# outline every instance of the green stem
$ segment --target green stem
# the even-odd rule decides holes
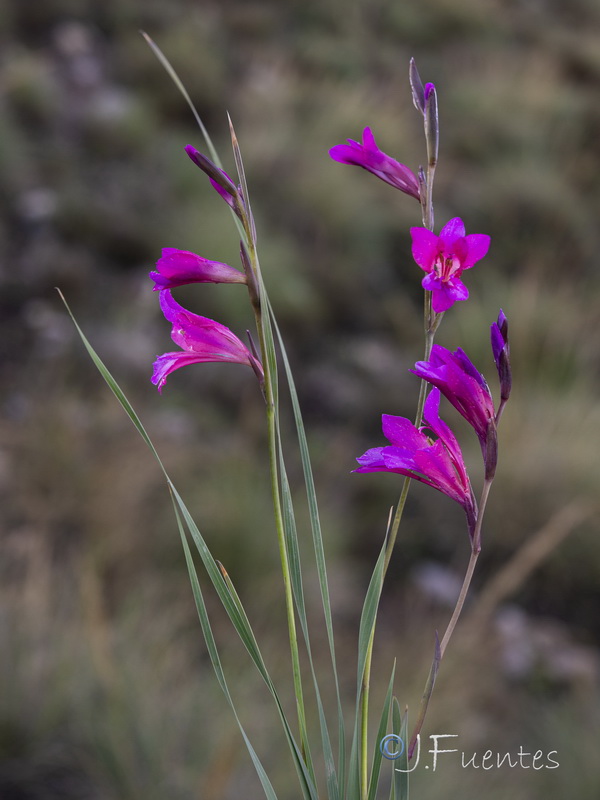
[[[426,688],[422,698],[420,710],[408,749],[410,759],[413,753],[416,742],[424,722],[439,666],[462,611],[471,582],[481,548],[481,529],[489,492],[491,487],[492,479],[485,481],[482,490],[476,524],[471,545],[471,554],[459,596],[452,615],[439,648],[439,657],[434,662]]]
[[[264,384],[263,388],[266,404],[269,462],[271,489],[276,529],[283,577],[286,612],[289,635],[295,697],[303,758],[314,780],[314,772],[309,750],[299,653],[292,587],[281,500],[278,460],[277,413],[275,405],[273,380],[267,355],[265,335],[265,324],[270,324],[263,317],[262,311],[263,305],[256,296],[251,297],[255,314],[264,374]],[[258,257],[254,243],[251,238],[250,227],[246,225],[249,258],[252,274],[259,288],[262,284]]]
[[[360,743],[361,753],[360,761],[361,789],[361,800],[366,800],[368,792],[368,716],[370,679],[375,628],[374,623],[368,645],[362,682],[361,703]],[[411,482],[411,477],[405,477],[387,542],[382,579],[382,583],[388,569],[404,510]],[[424,297],[425,345],[424,360],[427,361],[430,357],[436,331],[444,314],[434,314],[431,304],[431,292],[425,290]],[[436,164],[429,164],[427,168],[427,179],[425,184],[426,198],[422,207],[423,225],[432,231],[434,226],[433,197],[433,182]],[[427,392],[427,381],[421,380],[415,422],[416,427],[420,425]]]
[[[368,791],[368,717],[370,678],[375,629],[374,624],[368,644],[364,673],[362,681],[361,706],[361,727],[360,736],[361,758],[361,797],[366,799]],[[391,558],[411,483],[411,478],[405,477],[389,535],[386,547],[382,581],[384,581]],[[415,418],[415,425],[420,425],[427,391],[427,382],[423,380],[421,382]],[[428,360],[430,356],[435,332],[427,329],[425,347],[424,360]],[[425,318],[427,321],[431,294],[426,291],[425,304]]]

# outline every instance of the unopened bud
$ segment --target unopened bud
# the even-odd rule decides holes
[[[233,197],[238,193],[235,185],[223,170],[218,167],[207,157],[191,145],[186,145],[185,150],[190,159],[216,183]]]
[[[499,376],[501,400],[505,402],[509,398],[512,386],[512,374],[510,362],[510,350],[508,334],[508,322],[504,313],[501,309],[497,321],[491,325],[491,342],[493,354]]]

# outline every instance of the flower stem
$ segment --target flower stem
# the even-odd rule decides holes
[[[435,658],[421,703],[420,711],[417,720],[410,742],[408,753],[409,760],[413,753],[415,744],[424,722],[439,666],[462,611],[481,548],[481,529],[486,505],[492,481],[490,478],[484,482],[480,500],[479,509],[471,546],[471,554],[459,596],[454,610]]]
[[[366,800],[368,789],[368,716],[370,679],[375,628],[374,624],[368,644],[361,690],[361,717],[360,740],[361,764],[361,799]],[[382,578],[383,583],[390,562],[411,483],[411,478],[405,477],[386,546]],[[415,418],[415,426],[420,424],[424,406],[427,388],[427,382],[423,380],[421,382]],[[432,349],[435,332],[427,329],[426,334],[424,360],[428,360]],[[425,319],[428,320],[431,292],[425,292]]]
[[[250,232],[250,225],[246,224],[249,263],[254,277],[258,293],[251,297],[255,315],[264,374],[264,383],[263,390],[266,403],[268,447],[271,489],[276,531],[278,541],[284,587],[286,613],[290,644],[293,678],[302,754],[309,770],[314,780],[314,772],[309,750],[299,653],[292,587],[281,500],[278,459],[277,413],[275,402],[274,381],[276,377],[271,372],[265,336],[265,325],[269,325],[269,319],[263,319],[263,305],[260,301],[262,281],[256,248]]]
[[[366,800],[368,789],[368,717],[370,678],[375,629],[375,621],[368,644],[361,689],[360,756],[361,776],[361,800]],[[406,502],[411,482],[411,477],[405,477],[387,542],[382,577],[382,583],[388,569]],[[436,331],[442,318],[443,314],[436,315],[432,310],[430,290],[424,292],[425,351],[423,360],[427,361],[430,357]],[[425,201],[422,205],[423,225],[433,232],[434,226],[433,193],[433,183],[436,164],[428,163],[425,185]],[[427,381],[421,380],[415,422],[416,427],[420,425],[428,386]]]
[[[467,569],[456,605],[440,645],[441,656],[442,658],[462,611],[472,578],[479,554],[481,550],[481,531],[484,513],[492,481],[487,479],[484,484],[480,500],[476,525],[473,536],[470,560]]]

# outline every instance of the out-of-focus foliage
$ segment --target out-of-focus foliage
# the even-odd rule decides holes
[[[515,391],[502,423],[500,465],[485,525],[483,554],[473,597],[518,548],[572,501],[595,501],[598,484],[600,270],[600,110],[600,6],[591,0],[542,0],[320,1],[5,0],[0,11],[0,640],[0,797],[5,798],[224,798],[261,796],[208,669],[169,502],[154,464],[82,351],[53,288],[60,285],[92,341],[130,395],[210,543],[247,599],[259,632],[269,636],[271,661],[285,673],[288,655],[275,638],[284,623],[265,464],[262,402],[249,371],[220,364],[191,368],[173,376],[159,401],[149,381],[152,359],[171,346],[147,273],[165,245],[236,263],[238,246],[228,209],[183,153],[185,143],[203,146],[188,109],[137,31],[145,28],[174,64],[228,162],[226,110],[232,115],[242,148],[259,232],[261,260],[295,368],[317,471],[342,663],[352,664],[360,603],[398,486],[390,476],[350,476],[356,455],[381,442],[380,413],[413,415],[419,384],[406,370],[421,356],[421,275],[410,255],[409,226],[421,224],[417,203],[359,170],[330,162],[327,149],[371,125],[383,150],[416,169],[424,157],[420,117],[412,107],[407,76],[410,56],[439,92],[442,149],[436,181],[436,226],[459,214],[469,230],[492,235],[491,254],[465,276],[472,298],[449,311],[437,339],[447,347],[463,346],[481,370],[494,377],[487,332],[501,304],[511,323]],[[430,732],[458,732],[466,750],[559,749],[561,768],[553,772],[461,770],[417,777],[416,796],[445,797],[453,783],[464,797],[564,798],[597,799],[598,703],[600,546],[593,514],[510,595],[476,643],[449,653],[433,703]],[[384,600],[375,679],[385,682],[393,657],[399,657],[398,699],[415,709],[428,667],[434,629],[445,625],[444,586],[465,567],[468,545],[459,508],[419,485],[413,488]],[[281,755],[259,688],[216,610],[218,634],[252,729],[271,759],[277,785],[284,788],[291,766]],[[251,324],[243,288],[220,286],[180,290],[190,307],[241,332]],[[478,470],[478,446],[448,408],[445,416],[461,430],[472,469]]]

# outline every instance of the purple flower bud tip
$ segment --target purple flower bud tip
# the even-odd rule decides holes
[[[337,145],[330,149],[329,154],[332,159],[340,163],[359,166],[375,175],[383,181],[418,200],[420,199],[419,183],[414,173],[405,165],[392,158],[379,149],[370,128],[366,127],[363,132],[362,143],[349,139],[347,144]]]
[[[213,187],[225,200],[231,207],[235,209],[235,204],[234,199],[236,192],[236,187],[229,175],[193,146],[189,144],[184,147],[186,153],[189,157],[209,178]]]
[[[424,90],[424,94],[425,100],[429,99],[430,95],[436,91],[435,89],[435,85],[433,83],[429,82],[425,84]]]
[[[457,217],[448,222],[441,230],[439,236],[424,227],[411,227],[412,245],[412,253],[416,262],[427,274],[422,282],[423,288],[432,292],[432,307],[437,314],[450,308],[455,302],[467,299],[470,293],[460,279],[462,272],[470,268],[487,254],[490,243],[490,236],[483,234],[465,234],[465,227],[461,219]]]
[[[508,321],[504,313],[501,308],[500,310],[497,322],[493,323],[490,330],[491,334],[491,343],[493,355],[499,377],[501,395],[501,399],[504,403],[509,398],[512,386],[512,375],[510,361],[510,349],[508,335]]]

